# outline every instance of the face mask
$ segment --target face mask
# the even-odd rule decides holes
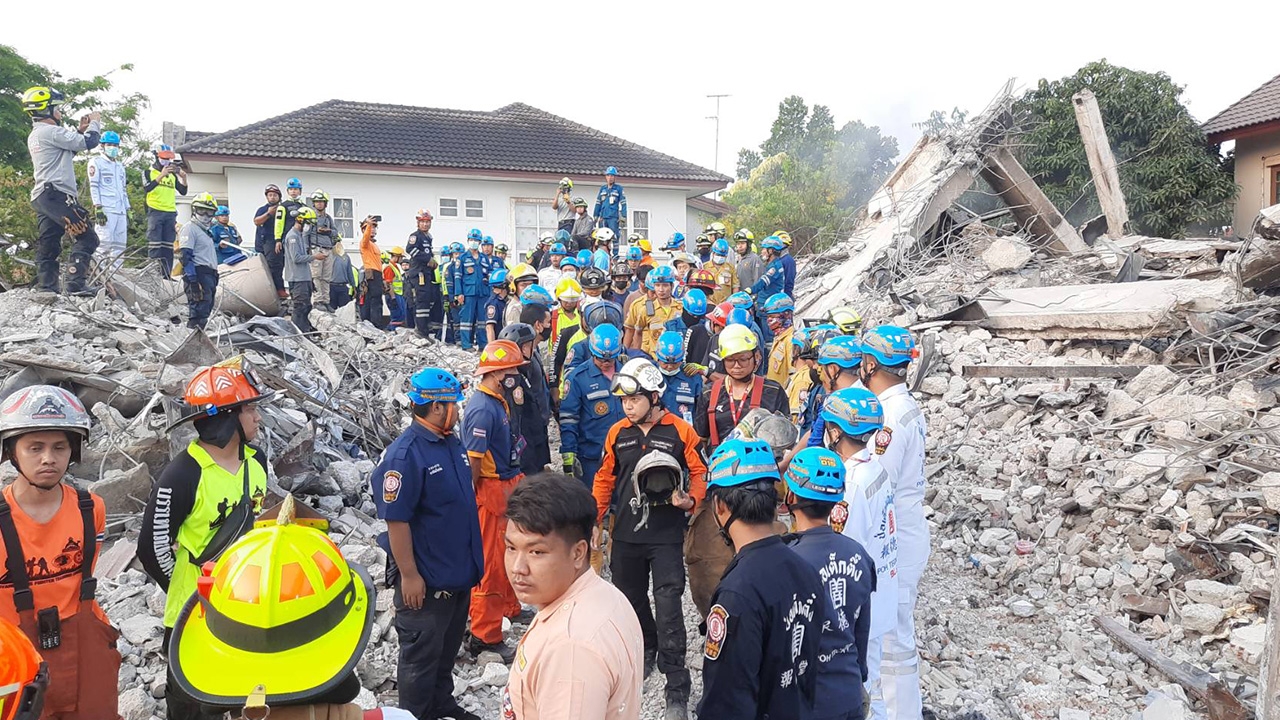
[[[160,158],[159,160],[159,164],[162,168],[171,164],[171,160],[162,158]]]
[[[211,226],[213,218],[209,215],[194,214],[192,217],[192,221],[200,227],[207,229]]]
[[[717,264],[721,264],[727,261],[727,255],[713,254],[711,259]]]
[[[107,157],[112,159],[116,158],[119,154],[119,148],[114,146],[107,146],[104,148],[104,152]]]
[[[682,311],[682,319],[686,326],[692,326],[699,322],[701,318],[686,311]]]
[[[824,433],[823,443],[826,448],[834,452],[839,443],[840,438],[838,433],[835,434],[833,439],[833,435],[829,430],[825,430]]]
[[[548,340],[552,333],[552,328],[548,325],[541,330],[539,334],[542,340]]]
[[[630,282],[627,280],[614,281],[613,286],[616,290],[621,291],[626,290],[630,286]]]
[[[673,376],[679,373],[681,367],[677,366],[671,369],[664,368],[659,365],[660,372],[664,375],[669,376]]]

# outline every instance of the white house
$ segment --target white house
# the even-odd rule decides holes
[[[384,248],[402,241],[414,230],[417,210],[427,208],[435,215],[433,233],[438,247],[444,242],[461,241],[472,226],[512,246],[513,253],[530,250],[541,232],[557,228],[551,200],[562,176],[574,180],[574,194],[587,199],[591,211],[606,166],[616,166],[628,200],[629,228],[661,241],[676,231],[696,234],[698,228],[688,226],[691,200],[726,187],[728,177],[517,102],[489,112],[386,105],[332,100],[219,134],[188,133],[167,123],[166,131],[191,168],[187,202],[196,193],[208,191],[230,208],[232,220],[249,239],[253,238],[253,212],[263,204],[266,184],[285,185],[289,177],[299,177],[307,194],[321,188],[333,198],[330,207],[344,237],[355,237],[357,221],[370,213],[384,216],[378,239]]]

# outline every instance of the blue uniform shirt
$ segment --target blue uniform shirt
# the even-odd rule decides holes
[[[415,563],[429,590],[464,591],[478,584],[484,572],[481,539],[476,502],[467,455],[461,441],[454,435],[441,436],[415,420],[387,449],[371,477],[372,493],[380,519],[408,523],[413,543]],[[389,541],[385,533],[377,539],[380,546],[390,554]]]
[[[695,404],[703,389],[703,377],[699,375],[691,376],[680,370],[674,375],[666,376],[666,387],[662,399],[664,407],[670,412],[692,424]]]
[[[410,261],[411,266],[427,266],[434,256],[433,239],[430,233],[425,233],[415,230],[410,236],[405,247],[406,251],[406,256]]]
[[[786,267],[783,259],[790,256],[785,255],[771,260],[761,277],[752,285],[749,291],[752,296],[760,300],[766,299],[777,293],[784,291],[786,280]],[[794,283],[794,270],[791,281]]]
[[[827,620],[823,623],[819,645],[819,664],[816,693],[821,700],[814,714],[816,718],[844,718],[851,708],[861,707],[863,703],[862,685],[867,679],[866,661],[871,611],[871,594],[877,585],[875,567],[864,548],[856,541],[835,531],[829,525],[786,536],[789,547],[818,572],[827,592]],[[847,510],[839,505],[833,515],[840,511],[847,519]],[[834,522],[843,522],[837,514]]]
[[[504,318],[508,300],[500,297],[493,293],[486,301],[482,315],[482,322],[487,325],[491,323],[495,325],[493,336],[496,340],[498,334],[504,329]]]
[[[813,716],[819,660],[819,635],[826,618],[826,591],[817,572],[777,536],[772,536],[743,546],[732,559],[712,596],[707,618],[703,670],[704,693],[697,712],[698,720],[807,720]]]
[[[489,292],[486,269],[488,262],[483,255],[473,256],[468,251],[453,262],[450,294],[455,297],[461,296],[484,298]]]
[[[790,297],[794,298],[794,286],[796,274],[796,262],[793,256],[789,252],[785,252],[780,258],[784,271],[784,276],[783,291]]]
[[[608,273],[610,270],[611,259],[608,251],[603,248],[597,248],[593,253],[591,262],[593,266]]]
[[[822,447],[825,423],[820,416],[821,410],[827,394],[825,387],[816,382],[811,388],[805,403],[802,407],[799,422],[801,437],[804,437],[805,433],[810,433],[807,447]]]
[[[210,233],[217,247],[217,257],[220,264],[238,255],[242,255],[241,247],[241,239],[237,228],[232,224],[224,226],[216,221],[211,228]],[[226,247],[222,245],[224,241],[235,247]]]
[[[588,360],[577,367],[567,376],[565,397],[560,406],[561,452],[574,453],[589,459],[598,459],[602,457],[603,444],[610,428],[624,417],[620,398],[610,392],[610,381],[593,362]],[[588,345],[585,341],[576,344],[580,346]]]
[[[592,216],[598,219],[614,219],[626,217],[626,200],[624,191],[622,186],[615,182],[611,188],[607,183],[602,185],[598,192],[597,199]]]
[[[480,458],[482,477],[508,480],[520,474],[519,459],[512,433],[510,419],[503,400],[494,396],[482,385],[470,396],[463,419],[463,442],[468,453]]]

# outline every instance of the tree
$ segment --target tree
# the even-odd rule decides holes
[[[1075,119],[1072,95],[1086,88],[1094,91],[1119,168],[1119,176],[1135,231],[1162,237],[1182,237],[1188,228],[1227,222],[1237,190],[1228,166],[1219,156],[1218,145],[1210,144],[1180,99],[1183,89],[1163,73],[1146,73],[1112,65],[1104,59],[1084,66],[1073,75],[1054,81],[1042,80],[1016,103],[1015,110],[1026,119],[1020,141],[1022,162],[1048,196],[1076,225],[1100,213],[1086,154]]]

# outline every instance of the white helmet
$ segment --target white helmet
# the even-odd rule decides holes
[[[615,236],[613,230],[607,227],[600,227],[593,231],[593,238],[601,242],[607,242],[611,243],[614,239]]]
[[[75,395],[59,387],[47,385],[36,385],[16,391],[6,398],[0,406],[0,442],[29,433],[47,430],[63,430],[73,436],[72,451],[72,461],[79,461],[81,445],[89,436],[91,420],[83,405]],[[2,459],[9,459],[9,445],[6,441]]]
[[[540,236],[540,244],[547,245],[551,245],[554,241],[554,233],[550,231],[543,231]]]
[[[661,393],[665,392],[666,386],[665,379],[660,370],[647,358],[639,357],[627,361],[615,376],[611,384],[611,390],[614,395],[621,396],[637,395],[641,392],[654,392]]]

